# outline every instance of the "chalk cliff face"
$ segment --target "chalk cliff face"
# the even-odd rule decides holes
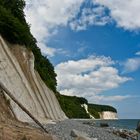
[[[118,119],[117,114],[117,113],[109,111],[102,111],[104,112],[99,112],[100,118],[101,119]],[[86,110],[87,114],[89,114],[89,115],[91,119],[95,119],[94,116],[92,116],[88,110],[88,106],[89,105],[85,104],[80,105]]]
[[[117,113],[109,111],[105,111],[98,114],[100,114],[100,119],[118,119],[117,114]]]
[[[40,122],[45,123],[49,120],[62,120],[67,118],[61,108],[54,94],[45,84],[42,80],[37,71],[34,70],[34,57],[32,53],[28,51],[25,47],[17,45],[11,45],[6,43],[0,35],[0,82],[2,82],[18,101],[34,115]],[[30,122],[32,121],[11,99],[10,101],[11,105],[15,114],[18,119],[22,121]]]

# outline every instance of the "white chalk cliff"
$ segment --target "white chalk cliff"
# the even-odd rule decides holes
[[[61,108],[54,94],[44,83],[36,70],[34,70],[34,55],[25,48],[25,47],[17,45],[13,45],[9,44],[0,36],[0,80],[19,102],[33,114],[33,116],[37,118],[40,122],[45,123],[49,120],[62,120],[67,118]],[[10,101],[11,105],[16,116],[19,120],[26,122],[30,122],[32,121],[28,115],[23,112],[11,99]]]
[[[99,111],[100,119],[118,119],[118,117],[116,112],[106,111],[102,111],[104,112],[100,112]],[[86,104],[82,104],[81,107],[83,107],[85,110],[88,115],[89,113],[89,115],[91,119],[95,119],[93,115],[91,115],[91,114],[88,110],[88,105]]]
[[[100,119],[118,119],[117,113],[115,112],[107,111],[102,112],[98,113],[100,114]]]

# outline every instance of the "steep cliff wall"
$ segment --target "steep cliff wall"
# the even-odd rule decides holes
[[[100,119],[118,119],[117,113],[109,111],[105,111],[98,114],[100,114]]]
[[[3,40],[1,36],[0,37],[0,82],[2,82],[18,101],[28,109],[40,122],[44,123],[48,121],[49,119],[52,120],[60,120],[65,119],[67,118],[61,108],[54,94],[44,83],[40,77],[37,71],[34,70],[34,58],[33,54],[24,47],[23,46],[13,45],[8,44]],[[10,100],[11,105],[15,114],[18,119],[22,121],[31,122],[32,120],[17,106],[14,102]]]

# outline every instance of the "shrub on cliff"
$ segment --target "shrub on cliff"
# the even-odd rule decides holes
[[[89,108],[92,107],[90,108],[95,108],[98,112],[109,111],[113,112],[117,112],[117,111],[114,107],[107,105],[103,105],[93,104],[89,104]]]
[[[69,118],[90,118],[89,115],[90,114],[87,114],[84,108],[80,106],[82,105],[81,104],[87,103],[87,100],[84,98],[82,98],[74,96],[68,96],[59,94],[55,95],[57,96],[59,102],[62,109]]]

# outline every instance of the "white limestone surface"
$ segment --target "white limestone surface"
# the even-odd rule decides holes
[[[100,119],[118,119],[117,113],[109,111],[106,111],[98,113],[100,114]]]
[[[42,80],[37,71],[34,70],[34,57],[32,53],[28,51],[25,47],[17,45],[12,45],[8,44],[0,35],[0,82],[2,82],[18,101],[33,114],[33,116],[37,118],[41,123],[45,123],[49,120],[63,120],[67,118],[63,111],[62,110],[54,94],[45,84]],[[32,122],[32,119],[26,114],[11,100],[10,101],[11,105],[17,118],[21,121],[28,122]]]

